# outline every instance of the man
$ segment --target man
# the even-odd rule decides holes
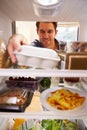
[[[37,47],[39,47],[47,48],[55,50],[59,50],[59,43],[55,38],[55,37],[57,33],[57,22],[36,22],[37,32],[39,39],[40,40],[36,40],[30,44]],[[9,42],[7,46],[7,49],[13,63],[17,63],[15,62],[17,61],[15,55],[14,56],[14,51],[15,49],[19,51],[21,50],[21,45],[26,44],[24,45],[28,45],[28,43],[26,39],[23,37],[25,36],[23,36],[19,34],[19,35],[16,34],[12,36],[9,40]]]

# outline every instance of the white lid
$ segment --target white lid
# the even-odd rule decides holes
[[[22,45],[21,47],[21,51],[18,52],[17,50],[13,53],[18,54],[26,56],[30,56],[38,58],[48,59],[55,60],[60,60],[59,56],[58,56],[57,52],[51,49],[46,48],[34,47],[35,46]]]

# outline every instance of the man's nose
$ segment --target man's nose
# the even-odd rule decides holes
[[[44,35],[46,39],[47,38],[48,38],[49,35],[46,31]]]

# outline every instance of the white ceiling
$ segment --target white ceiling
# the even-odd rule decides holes
[[[56,21],[61,21],[59,22],[68,21],[77,22],[80,21],[87,21],[87,0],[64,0],[64,2],[60,10],[57,15],[58,16],[52,17],[51,16],[46,18],[42,17],[39,17],[35,15],[34,9],[32,4],[33,0],[0,0],[0,11],[4,13],[7,16],[13,21],[13,20],[22,21],[41,21],[45,20],[48,21],[46,20],[53,21],[51,20]]]

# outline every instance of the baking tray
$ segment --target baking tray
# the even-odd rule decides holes
[[[22,91],[26,93],[26,101],[23,104],[20,105],[17,105],[17,104],[11,104],[11,103],[3,103],[3,104],[0,104],[0,112],[24,112],[27,106],[30,105],[31,101],[32,100],[33,94],[31,91],[28,91],[29,90],[23,89]],[[13,92],[16,91],[16,92],[19,91],[18,89],[10,90],[10,89],[6,90],[4,92],[2,91],[2,93],[0,92],[0,99],[3,93],[4,94],[10,91],[10,92],[13,91]],[[21,91],[21,90],[20,91]]]

